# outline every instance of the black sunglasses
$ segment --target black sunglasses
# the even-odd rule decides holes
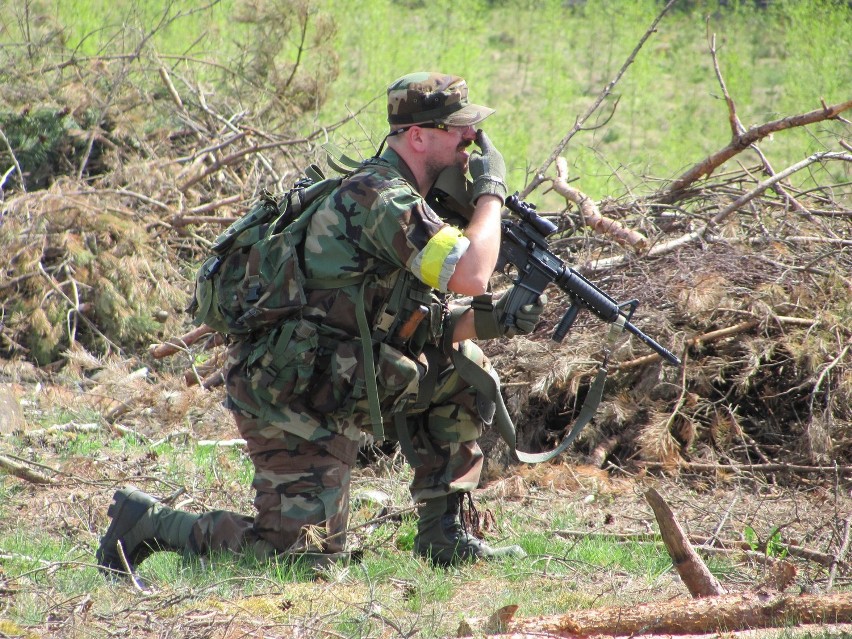
[[[449,131],[451,125],[448,125],[444,123],[434,122],[429,122],[425,123],[421,123],[409,125],[392,131],[388,134],[388,137],[396,135],[404,132],[413,126],[417,126],[421,128],[439,129],[446,132]]]

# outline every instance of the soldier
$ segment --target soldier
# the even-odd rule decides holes
[[[419,514],[414,553],[441,567],[486,557],[524,556],[521,547],[492,548],[466,532],[460,520],[462,497],[478,485],[483,459],[477,440],[494,415],[494,403],[478,393],[453,367],[453,357],[465,356],[496,377],[482,351],[470,340],[503,337],[500,302],[493,303],[488,285],[499,253],[501,209],[506,195],[504,159],[483,131],[476,128],[494,109],[469,103],[466,82],[458,76],[421,72],[403,76],[388,87],[388,148],[363,163],[314,212],[304,243],[305,276],[330,285],[309,291],[301,319],[286,322],[261,337],[237,341],[230,346],[226,385],[229,404],[254,466],[255,517],[220,510],[197,515],[166,508],[144,493],[132,488],[117,491],[108,512],[112,520],[96,554],[102,568],[124,571],[118,544],[132,568],[154,549],[175,549],[200,554],[219,549],[265,556],[305,556],[318,567],[348,557],[345,542],[349,505],[350,470],[356,458],[362,431],[372,431],[376,438],[397,441],[415,473],[409,489]],[[451,166],[471,174],[470,217],[463,229],[446,223],[427,203],[426,197],[441,172]],[[543,309],[544,298],[521,311],[510,334],[532,332]],[[473,306],[454,307],[445,302],[448,292],[475,297]]]

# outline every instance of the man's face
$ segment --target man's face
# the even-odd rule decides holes
[[[446,168],[453,165],[457,165],[463,173],[467,172],[470,155],[468,149],[476,137],[476,129],[472,126],[453,126],[439,125],[438,128],[432,128],[424,129],[425,134],[429,137],[430,145],[430,152],[426,162],[427,171],[433,180]]]

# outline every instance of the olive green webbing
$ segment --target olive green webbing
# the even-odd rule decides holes
[[[445,350],[449,351],[454,366],[459,376],[496,405],[496,410],[493,423],[504,441],[522,463],[538,463],[548,461],[565,451],[593,417],[601,400],[608,371],[606,356],[600,366],[575,423],[568,435],[552,450],[541,453],[528,453],[517,449],[516,429],[509,415],[500,390],[499,381],[461,351],[451,344],[453,324],[449,324],[444,339]],[[621,317],[611,324],[607,342],[607,354],[623,328],[625,318]]]

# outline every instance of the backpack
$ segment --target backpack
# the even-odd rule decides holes
[[[300,261],[299,249],[312,215],[329,194],[343,181],[344,177],[325,178],[319,168],[313,165],[305,171],[307,177],[299,181],[280,199],[265,191],[248,212],[225,230],[215,241],[211,249],[212,253],[198,269],[193,299],[187,311],[193,316],[193,323],[198,326],[206,324],[215,331],[228,335],[242,337],[274,326],[285,320],[297,317],[306,301],[305,288],[306,281]]]

